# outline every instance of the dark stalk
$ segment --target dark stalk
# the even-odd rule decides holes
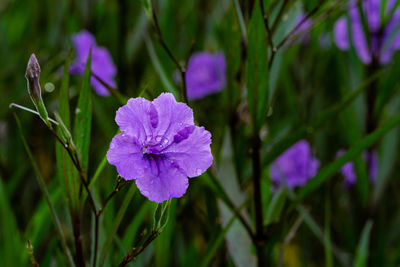
[[[272,33],[269,26],[269,20],[268,15],[265,10],[264,2],[265,1],[261,0],[258,2],[260,3],[260,7],[262,14],[264,22],[264,25],[267,33],[268,43],[269,46],[271,50],[271,55],[275,53],[273,50],[274,50],[274,47]]]
[[[152,231],[148,237],[140,247],[136,248],[137,247],[132,247],[128,253],[123,259],[118,266],[121,267],[125,266],[130,262],[134,260],[135,260],[136,257],[144,251],[147,246],[151,244],[151,242],[155,240],[161,233],[161,231],[157,230],[156,231]]]
[[[278,12],[278,14],[271,28],[271,33],[274,34],[284,13],[287,5],[288,4],[290,0],[283,0],[282,6],[281,7]]]
[[[76,254],[76,258],[77,266],[81,266],[84,267],[85,265],[81,236],[80,229],[80,220],[79,215],[73,214],[72,215],[72,221],[75,247]]]
[[[264,246],[265,240],[263,232],[263,213],[262,208],[261,185],[261,178],[260,155],[260,147],[261,143],[257,132],[253,132],[253,151],[252,156],[253,176],[254,198],[255,216],[256,224],[255,243],[257,254],[258,262],[258,266],[262,267],[266,266],[266,263],[264,255]],[[255,125],[256,121],[253,122]],[[256,128],[256,126],[253,127]]]
[[[298,33],[298,29],[310,18],[319,10],[322,5],[327,0],[320,0],[316,6],[296,25],[278,44],[278,45],[272,48],[272,53],[269,62],[269,68],[271,68],[276,52],[289,40],[290,40]],[[275,26],[275,23],[280,22],[276,20],[274,24]]]
[[[186,70],[186,66],[182,66],[167,45],[164,38],[160,27],[158,21],[155,11],[153,9],[152,16],[154,23],[153,25],[155,29],[157,39],[172,61],[173,61],[180,73],[182,82],[181,95],[182,100],[186,103],[188,103],[187,96],[186,87],[185,74]]]

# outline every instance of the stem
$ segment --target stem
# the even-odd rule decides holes
[[[145,241],[139,248],[133,247],[130,250],[127,255],[126,255],[118,266],[121,267],[125,266],[130,262],[134,260],[135,260],[136,257],[143,252],[146,247],[151,244],[151,242],[155,240],[161,233],[161,231],[157,230],[156,231],[152,231],[148,238]]]
[[[73,230],[75,247],[76,253],[76,257],[77,265],[80,266],[85,266],[82,243],[80,231],[80,220],[79,215],[72,215],[73,217]]]
[[[326,0],[320,0],[316,6],[295,26],[278,44],[278,45],[273,48],[272,47],[272,52],[271,57],[269,61],[269,68],[272,66],[273,60],[277,51],[289,40],[295,35],[297,34],[299,28],[310,18],[315,14]],[[275,31],[274,26],[280,21],[276,20],[273,26],[272,33]],[[284,7],[285,3],[289,2],[285,0],[282,7]],[[279,14],[278,17],[279,19]]]
[[[263,222],[262,197],[261,196],[261,179],[260,156],[260,147],[261,143],[257,132],[253,132],[253,153],[252,157],[253,167],[253,177],[254,197],[255,217],[256,223],[255,244],[257,253],[258,261],[258,266],[266,266],[266,262],[264,256],[264,245]],[[256,124],[255,120],[253,123]],[[253,127],[256,128],[256,126]]]
[[[25,111],[27,111],[36,115],[40,116],[40,114],[36,111],[20,105],[13,103],[12,102],[9,106],[9,108],[11,108],[15,107]],[[56,125],[60,124],[56,121],[50,118],[48,118],[49,121]]]
[[[187,96],[186,87],[185,74],[186,70],[186,66],[182,66],[167,45],[164,38],[160,27],[158,21],[154,8],[152,14],[152,15],[154,23],[153,25],[155,29],[157,38],[161,45],[164,49],[170,58],[174,63],[178,69],[181,75],[182,85],[181,96],[182,100],[186,103],[188,103]]]
[[[272,37],[272,33],[270,29],[269,24],[268,16],[265,10],[264,2],[265,1],[261,0],[258,2],[260,3],[260,7],[262,14],[264,22],[264,25],[266,29],[268,41],[269,42],[269,46],[271,50],[271,55],[275,53],[274,50],[274,46]]]
[[[54,207],[49,196],[46,185],[35,160],[33,156],[26,140],[23,134],[22,127],[21,123],[16,113],[13,112],[20,134],[21,139],[32,165],[34,171],[41,191],[45,199],[50,211],[51,218],[55,226],[57,233],[59,236],[62,248],[68,263],[71,267],[75,265],[70,251],[67,245],[65,237],[63,232],[61,226],[60,222]]]

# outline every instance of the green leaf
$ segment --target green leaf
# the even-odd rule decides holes
[[[269,90],[269,86],[268,55],[266,35],[263,19],[259,6],[258,1],[256,1],[250,23],[248,42],[248,48],[247,52],[248,54],[246,74],[247,73],[247,95],[249,110],[256,130],[260,128],[267,113],[267,105]]]
[[[64,196],[71,209],[75,209],[77,205],[79,182],[76,170],[71,159],[68,154],[65,148],[57,141],[55,147],[56,151],[57,171],[57,176],[59,179],[62,188],[64,188]],[[69,95],[69,68],[71,57],[71,52],[65,61],[63,74],[59,96],[59,102],[58,113],[63,123],[65,128],[66,129],[61,129],[62,125],[57,128],[57,134],[62,135],[64,130],[68,130],[70,133],[70,118]]]
[[[71,253],[67,245],[61,226],[60,221],[58,217],[54,207],[51,201],[47,188],[34,157],[23,134],[21,122],[15,112],[14,115],[20,134],[21,139],[32,165],[34,173],[35,173],[39,187],[45,199],[48,206],[50,212],[51,218],[54,224],[61,243],[62,248],[67,261],[70,266],[75,266]]]
[[[86,175],[87,173],[89,155],[90,135],[91,129],[92,107],[90,79],[91,71],[91,57],[92,53],[90,49],[90,51],[87,60],[85,70],[82,81],[82,84],[77,107],[75,111],[74,137],[79,158],[82,170]]]
[[[136,191],[136,185],[132,183],[129,189],[129,190],[126,194],[121,206],[117,214],[113,224],[110,231],[108,232],[106,241],[102,251],[101,258],[99,266],[103,266],[106,259],[108,253],[110,249],[115,236],[123,218],[131,201],[133,196]]]
[[[212,258],[218,250],[219,246],[220,247],[224,240],[226,235],[231,227],[235,221],[236,217],[232,216],[228,223],[224,227],[219,233],[215,240],[208,245],[208,249],[199,266],[201,267],[205,267],[210,266],[210,262]]]
[[[2,177],[0,177],[0,240],[0,256],[3,266],[25,266],[27,263],[27,258],[25,253],[21,253],[24,249],[24,245],[21,239],[21,237],[16,221],[16,219],[12,211],[9,201],[7,193],[3,184]]]
[[[298,127],[299,129],[289,133],[289,134],[273,145],[262,161],[262,165],[267,167],[282,153],[298,141],[304,138],[315,130],[320,127],[327,122],[331,121],[334,117],[340,113],[351,103],[363,92],[367,89],[369,84],[376,79],[377,79],[382,72],[377,72],[368,79],[356,90],[350,93],[345,97],[338,103],[329,108],[321,114],[316,117],[310,124]]]
[[[344,164],[352,160],[362,152],[376,142],[383,136],[397,125],[400,123],[400,112],[395,115],[383,124],[377,129],[352,147],[345,153],[330,164],[322,168],[300,191],[296,199],[294,204],[298,202],[315,190],[326,181],[341,169]]]
[[[284,189],[284,187],[279,187],[278,191],[274,193],[273,197],[269,204],[265,219],[265,223],[266,225],[270,224],[274,222],[278,222],[278,221],[283,209],[287,194],[287,190]]]
[[[354,266],[357,267],[362,267],[367,266],[368,253],[368,249],[370,237],[371,229],[372,231],[373,222],[370,220],[368,220],[363,229],[360,240],[358,245],[354,262]]]

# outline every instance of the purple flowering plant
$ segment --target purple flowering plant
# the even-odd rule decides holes
[[[349,50],[352,44],[358,56],[363,63],[369,65],[375,62],[382,65],[388,64],[391,60],[395,51],[400,49],[400,8],[396,4],[396,0],[380,1],[382,0],[368,0],[362,1],[360,9],[355,0],[350,0],[349,5],[348,16],[343,16],[337,20],[334,26],[334,39],[337,46],[340,50]],[[363,27],[363,18],[365,18],[366,28]],[[386,1],[386,6],[383,5]]]
[[[318,159],[314,157],[310,146],[308,142],[304,140],[300,140],[283,153],[272,163],[270,167],[270,171],[271,179],[276,186],[284,185],[290,188],[294,188],[298,186],[304,186],[310,178],[312,178],[317,172],[320,164]]]
[[[90,81],[96,93],[101,96],[108,96],[109,92],[107,89],[99,80],[100,79],[109,86],[114,88],[116,86],[114,78],[116,74],[116,67],[113,62],[111,55],[105,47],[97,46],[96,41],[94,37],[88,30],[83,30],[78,33],[73,35],[72,38],[73,43],[76,53],[77,57],[75,61],[71,63],[70,72],[72,74],[77,74],[82,75],[84,72],[85,66],[90,49],[92,50],[92,54],[91,71],[93,75],[91,76]]]
[[[115,165],[120,176],[128,180],[135,179],[137,186],[143,195],[153,201],[160,203],[173,197],[180,197],[186,192],[189,183],[188,178],[199,176],[211,166],[213,159],[210,148],[211,140],[211,135],[205,128],[194,125],[193,113],[190,107],[183,103],[176,102],[174,96],[169,93],[164,93],[152,101],[141,98],[130,99],[126,105],[118,109],[115,120],[122,132],[115,136],[111,142],[110,147],[107,153],[107,158],[110,164]]]
[[[219,93],[226,85],[226,63],[224,53],[220,52],[214,54],[209,52],[199,52],[192,55],[189,60],[185,74],[186,89],[188,100],[196,100],[201,99],[211,94]],[[177,83],[179,82],[180,78],[178,73],[175,73],[174,78]]]
[[[363,152],[363,157],[368,167],[368,173],[370,181],[373,185],[375,183],[377,178],[378,172],[378,156],[376,152],[377,151],[370,151],[368,150]],[[347,162],[341,169],[341,173],[345,179],[345,183],[347,187],[353,187],[356,182],[357,177],[354,168],[354,163],[352,162]],[[345,150],[339,150],[336,155],[337,157],[343,155],[345,152]]]
[[[47,51],[30,57],[25,72],[29,94],[35,110],[14,104],[9,105],[38,115],[44,123],[41,128],[14,113],[24,147],[32,165],[26,166],[22,156],[16,152],[21,145],[13,140],[0,150],[0,174],[0,262],[7,266],[45,265],[49,263],[59,266],[125,266],[133,261],[143,266],[226,266],[281,266],[301,264],[317,266],[348,266],[366,262],[366,255],[384,265],[397,265],[396,229],[389,243],[381,233],[396,205],[397,179],[390,180],[397,172],[400,116],[398,112],[399,96],[395,93],[398,68],[392,68],[382,91],[375,75],[362,82],[365,73],[346,65],[350,75],[338,68],[345,64],[337,49],[315,49],[317,38],[309,38],[308,32],[321,24],[330,30],[336,19],[334,10],[336,1],[302,1],[310,12],[299,15],[300,1],[254,1],[243,6],[239,1],[227,1],[225,6],[210,0],[203,12],[208,12],[209,4],[218,11],[197,21],[198,15],[185,7],[204,6],[190,1],[182,5],[167,1],[153,9],[152,1],[143,0],[145,12],[150,18],[145,24],[141,13],[123,8],[123,3],[107,3],[109,9],[97,3],[86,25],[106,38],[108,43],[118,48],[118,73],[108,50],[98,45],[93,34],[85,29],[71,36],[77,57],[65,59],[62,80],[50,70],[59,68],[59,59]],[[387,64],[398,47],[397,25],[400,2],[364,0],[356,9],[352,0],[347,14],[335,24],[335,37],[338,48],[353,48],[365,64]],[[361,153],[364,157],[372,185],[377,181],[378,155],[371,147],[380,151],[382,181],[369,188],[351,191],[327,182],[341,172],[348,186],[353,186],[357,179],[353,162]],[[17,41],[20,33],[29,34],[29,29],[19,30],[5,31],[4,48]],[[341,151],[332,161],[332,154],[339,150],[337,139],[341,136],[354,140],[347,151]],[[92,90],[103,96],[110,94],[103,83],[115,88],[117,79],[125,86],[108,98],[93,97]],[[182,79],[177,91],[169,82],[168,76],[176,68]],[[298,49],[284,49],[295,37],[311,44]],[[71,91],[70,77],[73,73],[82,76],[80,89]],[[192,30],[185,34],[177,28],[166,30],[182,21]],[[219,48],[216,53],[190,51],[202,47]],[[8,131],[0,119],[0,141]],[[30,138],[25,139],[23,133],[32,124],[34,128]],[[37,179],[38,188],[26,182],[33,174]],[[167,14],[158,22],[157,14],[166,10]],[[190,48],[188,34],[197,38]],[[43,40],[34,36],[39,42],[29,42],[29,49]],[[35,188],[41,189],[43,199],[38,197]],[[220,97],[205,97],[223,91]],[[7,73],[13,64],[8,64],[2,74]],[[361,100],[363,95],[368,103],[363,107]],[[164,229],[166,233],[161,240],[157,239]],[[186,21],[182,14],[194,15]],[[388,208],[378,204],[387,202],[391,204]],[[324,258],[320,257],[321,247],[325,250]],[[97,25],[106,17],[106,25]],[[49,207],[42,212],[42,202]],[[15,97],[20,96],[17,83]],[[176,18],[168,13],[176,10]],[[21,196],[22,202],[12,203]],[[382,105],[375,109],[374,101]],[[393,134],[383,138],[391,129]],[[119,28],[114,35],[116,21]],[[45,91],[40,91],[43,80]],[[26,238],[32,238],[25,247]]]

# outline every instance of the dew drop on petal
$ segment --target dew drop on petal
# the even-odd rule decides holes
[[[201,169],[197,169],[196,172],[197,175],[201,175],[203,171]]]
[[[157,136],[156,139],[157,142],[160,142],[162,137],[161,136]]]
[[[167,144],[169,141],[166,137],[163,141],[164,144]]]
[[[152,138],[153,137],[149,136],[146,138],[146,142],[150,142]]]

